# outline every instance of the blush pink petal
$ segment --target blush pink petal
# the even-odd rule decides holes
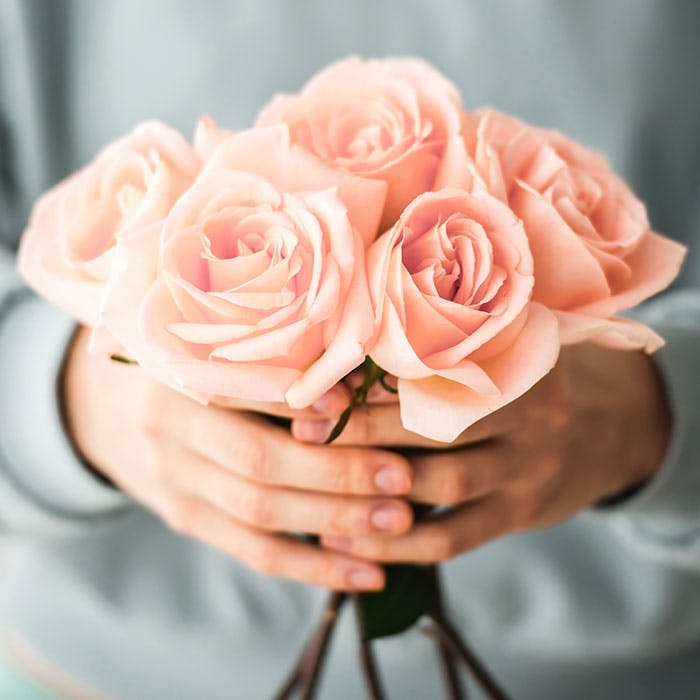
[[[245,400],[275,402],[282,401],[287,388],[299,375],[299,371],[291,368],[250,363],[235,363],[209,360],[205,353],[200,358],[192,347],[175,336],[168,329],[169,324],[180,320],[180,314],[173,302],[167,286],[160,278],[152,286],[141,304],[138,321],[140,333],[148,350],[149,365],[167,377],[170,384],[205,403],[215,396],[232,396]]]
[[[114,248],[120,239],[162,221],[172,203],[194,178],[200,169],[200,160],[186,141],[178,132],[158,122],[147,122],[136,127],[131,133],[106,147],[86,166],[51,190],[37,202],[20,248],[19,267],[29,284],[84,324],[94,326],[99,323],[107,281],[114,263]],[[112,340],[98,343],[98,337],[106,338],[104,329],[95,332],[93,346],[114,347]]]
[[[576,307],[587,302],[607,297],[611,292],[600,266],[579,237],[575,235],[549,202],[524,183],[519,183],[520,187],[510,200],[514,210],[524,221],[535,264],[535,281],[534,298],[551,308],[564,309]]]
[[[341,198],[347,208],[351,223],[360,233],[367,244],[376,237],[386,196],[386,183],[359,177],[326,165],[309,152],[291,143],[288,127],[284,125],[268,126],[240,132],[222,142],[212,155],[205,168],[234,168],[257,174],[268,180],[279,190],[293,193],[309,190],[319,190],[337,187]]]
[[[389,288],[388,293],[392,298],[401,295],[406,309],[405,332],[418,356],[425,357],[454,346],[465,340],[466,334],[436,309],[416,287],[409,274],[403,269],[403,283],[398,290]]]
[[[630,308],[666,288],[676,277],[681,267],[686,251],[685,247],[674,241],[649,231],[641,240],[634,252],[624,260],[630,269],[631,274],[623,289],[613,291],[611,296],[586,304],[577,305],[573,310],[579,313],[600,316],[609,316],[621,310]]]
[[[440,369],[433,369],[435,375],[463,385],[471,389],[484,396],[498,396],[500,392],[499,388],[479,364],[470,359],[463,359],[455,364],[454,366]]]
[[[434,189],[439,190],[443,188],[456,188],[471,191],[474,186],[475,173],[473,162],[467,152],[462,134],[454,134],[448,139],[442,159],[435,178]]]
[[[443,442],[452,442],[465,430],[477,421],[521,396],[550,371],[556,362],[559,350],[557,322],[553,314],[540,304],[532,303],[529,308],[527,321],[518,337],[506,351],[481,365],[500,390],[500,395],[483,395],[456,382],[435,376],[421,379],[399,379],[398,386],[402,423],[406,429],[431,439]]]
[[[379,231],[383,231],[392,226],[406,206],[421,193],[434,189],[433,184],[440,162],[440,158],[426,150],[415,150],[394,166],[382,170],[381,177],[388,185],[388,189],[384,213],[381,220]]]
[[[291,321],[293,317],[299,313],[304,301],[303,295],[289,305],[267,315],[252,313],[249,322],[240,321],[199,323],[195,322],[177,322],[170,325],[169,330],[186,342],[202,344],[218,344],[264,332]],[[244,316],[245,309],[239,309],[240,314],[234,314],[238,317]]]
[[[304,408],[310,405],[324,394],[335,384],[363,362],[366,355],[366,345],[371,338],[374,331],[374,321],[371,302],[367,284],[362,241],[358,236],[353,236],[354,260],[353,273],[341,317],[333,337],[325,351],[286,392],[285,398],[292,408]]]
[[[603,318],[570,312],[561,312],[555,312],[559,323],[560,333],[562,345],[569,345],[587,341],[592,341],[613,349],[624,350],[634,350],[641,349],[648,353],[652,353],[664,345],[664,340],[648,327],[640,323],[626,319],[618,318]]]
[[[77,173],[44,194],[36,203],[27,228],[21,239],[18,256],[18,267],[20,273],[30,288],[55,303],[58,307],[84,324],[91,326],[96,322],[98,316],[102,290],[102,283],[75,273],[67,263],[56,231],[60,224],[58,218],[61,204],[67,193],[77,182],[81,173]]]
[[[219,128],[213,118],[207,115],[201,117],[196,126],[193,142],[195,152],[201,158],[202,162],[206,162],[218,145],[225,139],[234,134],[233,130],[223,129]]]
[[[416,87],[423,87],[446,93],[454,103],[459,104],[460,98],[459,93],[454,85],[428,63],[420,59],[404,57],[365,60],[357,56],[351,56],[335,62],[324,68],[309,80],[302,90],[303,94],[334,92],[339,86],[346,87],[355,85],[362,87],[365,82],[375,76],[385,79],[404,80]]]
[[[153,148],[178,171],[193,176],[200,170],[201,162],[183,136],[176,130],[156,120],[151,120],[140,124],[128,135],[108,146],[99,153],[95,160],[109,160],[113,158],[115,153],[122,149],[125,144],[129,144],[131,150],[146,154]]]
[[[277,207],[280,202],[280,194],[272,184],[257,174],[243,172],[241,168],[223,166],[218,168],[211,158],[205,168],[190,188],[175,204],[166,220],[163,237],[166,243],[189,227],[199,223],[228,205],[239,205],[251,202]]]
[[[491,315],[477,328],[463,340],[459,343],[451,347],[432,354],[424,359],[428,365],[438,367],[449,367],[461,359],[476,352],[515,321],[527,305],[532,289],[532,276],[513,274],[509,280],[511,287],[504,312],[498,315]]]
[[[368,352],[370,356],[378,365],[394,375],[409,378],[417,378],[430,376],[434,372],[422,362],[407,339],[402,322],[392,301],[388,297],[381,308],[381,319],[377,335]]]
[[[148,349],[139,333],[137,320],[139,307],[143,298],[147,293],[156,277],[158,261],[158,247],[162,225],[157,223],[121,239],[115,248],[113,265],[105,287],[104,299],[100,313],[97,329],[104,328],[119,341],[128,356],[132,358],[138,358],[141,363],[148,363]]]
[[[276,358],[283,358],[291,353],[296,344],[303,341],[311,323],[306,317],[259,335],[254,335],[250,337],[238,338],[233,342],[221,345],[212,350],[210,357],[216,359],[223,359],[233,362],[256,362]],[[310,358],[307,354],[305,365],[314,360],[313,354]],[[317,348],[308,348],[309,353],[313,353]]]
[[[82,324],[90,326],[96,322],[99,314],[103,284],[90,279],[72,275],[70,270],[60,267],[52,257],[53,251],[40,245],[34,245],[31,240],[31,231],[27,231],[24,238],[24,249],[19,256],[19,270],[29,287],[52,302],[66,313],[75,318]]]
[[[407,204],[418,194],[435,188],[434,182],[448,138],[460,132],[462,119],[460,94],[448,80],[424,61],[404,58],[373,60],[351,57],[332,64],[313,77],[297,95],[277,95],[261,112],[256,122],[258,126],[286,123],[291,127],[293,140],[313,152],[322,160],[339,168],[389,184],[385,210],[381,219],[380,232],[390,227]]]

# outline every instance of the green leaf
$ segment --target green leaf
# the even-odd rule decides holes
[[[425,614],[429,612],[436,596],[434,568],[426,566],[396,564],[386,566],[386,586],[381,592],[360,593],[360,617],[363,641],[369,641],[379,638],[398,634],[410,628]]]

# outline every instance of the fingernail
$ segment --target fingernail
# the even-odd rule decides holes
[[[385,504],[376,508],[371,515],[371,523],[374,529],[382,531],[395,531],[400,529],[404,523],[405,518],[404,509],[394,504]]]
[[[382,587],[382,574],[372,569],[362,568],[355,568],[350,570],[347,576],[347,581],[352,588],[365,589],[374,589]]]
[[[411,484],[410,479],[404,470],[396,464],[384,466],[377,471],[374,476],[374,482],[378,489],[384,492],[400,494],[405,493],[410,490]]]
[[[324,442],[332,430],[333,425],[332,421],[319,421],[298,419],[294,422],[294,432],[296,437],[304,441],[320,443]]]

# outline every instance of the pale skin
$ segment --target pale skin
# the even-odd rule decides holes
[[[87,353],[88,333],[81,329],[69,352],[64,384],[67,417],[76,445],[94,467],[178,532],[212,545],[259,571],[329,588],[352,590],[380,589],[384,583],[381,561],[443,562],[508,533],[550,526],[595,503],[651,478],[662,463],[671,429],[663,386],[652,360],[641,353],[624,353],[587,345],[564,349],[557,367],[527,395],[465,431],[453,447],[430,441],[402,429],[397,404],[377,390],[372,405],[357,410],[343,433],[332,446],[320,445],[347,400],[347,390],[337,386],[314,407],[301,412],[275,411],[293,419],[292,434],[251,413],[262,406],[228,402],[228,407],[201,405],[150,379],[139,369]],[[453,506],[445,515],[414,524],[409,501]],[[316,547],[287,535],[288,531],[319,534],[323,547]],[[403,457],[389,448],[424,448],[420,453]]]

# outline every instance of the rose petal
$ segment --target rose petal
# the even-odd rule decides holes
[[[610,316],[619,311],[631,308],[653,295],[665,289],[676,277],[680,269],[687,250],[684,246],[672,240],[650,231],[642,238],[636,250],[624,260],[632,272],[622,289],[617,290],[610,296],[585,304],[581,304],[571,309],[578,313],[599,316]]]
[[[235,168],[257,174],[265,178],[281,191],[292,192],[327,189],[336,186],[348,211],[351,223],[361,234],[367,244],[376,237],[385,199],[387,187],[385,183],[356,176],[326,165],[310,153],[290,142],[289,129],[283,124],[240,132],[222,142],[211,156],[205,168]]]
[[[160,278],[152,286],[144,299],[139,316],[139,331],[148,350],[149,368],[151,372],[158,371],[162,379],[179,390],[195,396],[205,402],[218,395],[237,397],[243,400],[281,402],[287,388],[299,375],[299,370],[291,368],[250,363],[239,363],[208,360],[206,353],[198,358],[199,351],[182,341],[167,330],[168,325],[178,321],[180,316],[164,281]]]
[[[402,423],[406,429],[431,439],[443,442],[453,442],[461,433],[478,420],[518,398],[549,372],[556,362],[559,350],[557,323],[553,314],[540,304],[532,303],[529,308],[527,322],[515,342],[503,353],[483,363],[482,367],[502,392],[497,396],[486,396],[455,382],[436,376],[420,379],[399,379],[398,386]]]
[[[664,340],[648,327],[640,323],[626,319],[614,318],[602,318],[569,312],[555,312],[558,320],[562,345],[569,345],[587,341],[591,341],[603,346],[621,350],[633,350],[642,349],[647,353],[652,353],[664,345]]]
[[[609,296],[610,290],[602,270],[581,239],[575,235],[550,203],[524,183],[519,182],[519,189],[512,195],[511,202],[515,213],[523,219],[535,265],[535,285],[533,298],[551,308],[566,309]]]

